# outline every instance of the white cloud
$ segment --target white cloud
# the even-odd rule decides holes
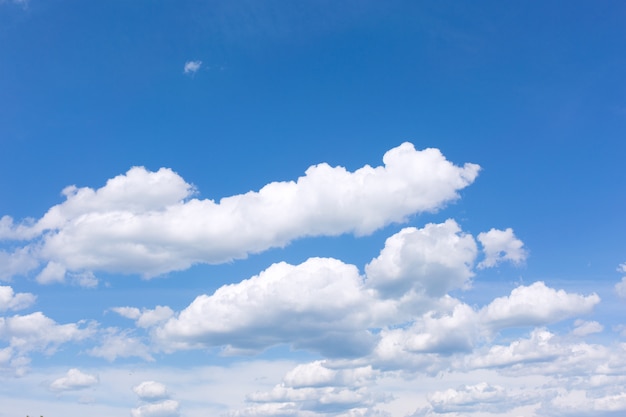
[[[97,288],[99,281],[95,275],[90,271],[83,271],[85,272],[73,273],[69,275],[71,279],[73,284],[77,285],[84,288]]]
[[[134,387],[133,386],[133,391],[141,400],[151,402],[158,401],[169,397],[166,386],[160,383],[153,381],[145,381]]]
[[[193,60],[195,61],[187,61],[184,66],[184,73],[187,74],[194,74],[200,69],[202,65],[202,61],[198,60]]]
[[[626,393],[622,392],[595,397],[589,395],[587,391],[583,390],[563,391],[549,403],[545,404],[539,411],[545,415],[552,416],[575,417],[610,417],[623,415],[626,410]]]
[[[503,386],[493,385],[483,382],[475,385],[465,385],[455,389],[448,389],[444,391],[436,391],[428,396],[428,400],[431,405],[434,412],[439,413],[461,412],[484,411],[496,412],[501,411],[507,397],[506,391]]]
[[[65,281],[66,269],[63,265],[55,262],[49,262],[43,270],[37,275],[36,280],[41,284],[61,283]]]
[[[542,325],[559,321],[566,318],[590,312],[597,303],[601,302],[599,297],[596,293],[586,296],[568,293],[563,290],[555,290],[546,286],[543,282],[536,282],[529,286],[520,286],[514,289],[508,297],[500,297],[495,299],[488,305],[481,310],[485,322],[495,329],[507,327],[532,326]]]
[[[14,293],[13,287],[7,286],[0,286],[0,313],[9,310],[19,310],[27,308],[31,306],[35,301],[37,297],[30,293]]]
[[[148,277],[187,268],[196,263],[221,263],[276,247],[285,246],[294,239],[309,236],[333,236],[345,233],[365,235],[394,222],[401,222],[414,213],[433,211],[458,198],[458,191],[475,181],[479,168],[476,164],[453,165],[436,149],[416,151],[411,144],[406,143],[385,153],[383,158],[384,166],[375,167],[365,166],[353,172],[323,164],[312,166],[296,181],[270,183],[260,190],[221,199],[218,203],[193,198],[194,188],[171,170],[163,168],[154,173],[138,167],[110,180],[100,189],[68,187],[64,190],[66,201],[51,208],[41,219],[16,225],[5,215],[2,228],[4,239],[19,238],[32,241],[24,248],[39,247],[36,258],[56,271],[58,264],[70,272],[104,271],[141,274]],[[60,279],[60,273],[47,275],[47,271],[39,280]]]
[[[378,373],[373,371],[371,367],[338,368],[332,369],[327,361],[318,361],[299,365],[285,375],[282,383],[275,385],[270,391],[261,391],[248,395],[247,399],[252,405],[248,407],[232,412],[232,416],[273,415],[323,416],[332,415],[358,415],[362,409],[372,409],[376,404],[388,400],[385,395],[371,391],[369,387],[374,381]]]
[[[132,319],[134,320],[138,319],[141,315],[141,313],[140,309],[133,307],[113,307],[115,308],[111,308],[111,310],[126,318]]]
[[[619,297],[624,298],[626,298],[626,277],[623,277],[620,282],[615,285],[615,290]]]
[[[481,242],[485,255],[485,259],[479,263],[478,268],[484,268],[493,267],[504,261],[510,261],[516,264],[523,262],[527,258],[527,253],[523,246],[523,242],[515,237],[513,230],[510,227],[505,230],[498,230],[493,228],[489,231],[480,233],[477,238]]]
[[[5,281],[16,275],[24,275],[29,272],[38,267],[39,263],[32,252],[31,248],[26,247],[18,249],[12,252],[7,252],[0,249],[0,281]],[[0,229],[0,239],[2,239],[2,232]],[[0,219],[0,227],[2,222]]]
[[[72,323],[68,324],[59,324],[39,312],[26,315],[16,315],[12,317],[0,317],[0,340],[6,340],[10,342],[10,346],[21,352],[36,351],[43,351],[50,354],[54,352],[59,345],[72,341],[79,341],[85,339],[93,334],[93,328],[89,327],[80,327],[79,324]]]
[[[150,353],[149,347],[138,338],[132,335],[130,331],[121,331],[115,328],[108,328],[105,331],[100,345],[89,350],[88,353],[93,356],[104,358],[111,362],[118,358],[138,357],[148,361],[153,361],[154,359]]]
[[[605,329],[601,324],[596,321],[585,321],[580,319],[575,321],[575,328],[572,332],[572,335],[579,337],[583,337],[592,334],[601,332]]]
[[[556,358],[560,353],[564,353],[563,349],[555,343],[551,343],[554,336],[555,335],[542,328],[533,330],[529,338],[517,340],[506,346],[499,345],[495,345],[489,348],[487,353],[483,354],[478,352],[474,355],[467,358],[470,368],[484,368],[510,366],[525,362],[533,362],[550,360]]]
[[[375,308],[373,294],[363,290],[363,283],[356,267],[328,258],[312,258],[297,266],[284,263],[274,264],[258,275],[239,283],[223,286],[212,295],[201,295],[175,317],[156,329],[155,335],[166,349],[187,348],[228,345],[243,349],[263,349],[277,344],[293,342],[296,347],[321,350],[328,354],[349,354],[346,349],[366,350],[372,341],[371,335],[365,330],[372,320],[371,307]]]
[[[179,416],[179,402],[174,400],[165,400],[165,401],[143,405],[137,408],[131,409],[131,417],[175,417]]]
[[[57,379],[52,382],[49,387],[51,391],[68,391],[84,389],[98,384],[99,380],[97,376],[84,373],[74,367],[67,372],[66,376]]]
[[[405,293],[412,289],[433,296],[441,296],[453,289],[465,287],[473,275],[472,268],[477,251],[475,241],[471,235],[463,234],[457,223],[450,219],[441,224],[428,224],[422,229],[406,228],[389,238],[379,256],[365,267],[369,286],[388,296],[397,296]]]
[[[153,309],[147,309],[139,310],[138,308],[130,307],[115,307],[110,309],[124,317],[135,320],[137,327],[148,328],[165,321],[172,317],[174,315],[174,311],[170,308],[166,306],[157,306]]]
[[[372,381],[379,373],[373,369],[371,365],[345,368],[336,366],[326,360],[320,360],[298,365],[287,373],[283,379],[284,385],[294,388],[337,386],[349,386],[358,387],[366,385]]]
[[[144,328],[151,327],[157,324],[164,322],[173,316],[174,312],[172,309],[166,306],[156,306],[155,309],[150,309],[144,310],[140,316],[137,321],[137,326]]]

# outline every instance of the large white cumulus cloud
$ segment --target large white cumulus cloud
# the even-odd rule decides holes
[[[411,289],[431,295],[441,296],[453,289],[463,287],[473,274],[472,268],[477,252],[476,243],[471,235],[463,234],[458,224],[451,219],[441,224],[428,224],[423,229],[407,228],[387,239],[381,254],[365,267],[369,285],[387,296],[396,296],[404,293]]]
[[[361,274],[357,267],[332,258],[311,258],[298,265],[276,263],[252,278],[233,284],[223,286],[211,294],[200,295],[186,308],[178,313],[168,310],[165,319],[150,330],[153,340],[165,351],[214,347],[224,347],[229,353],[259,351],[275,345],[284,344],[321,353],[328,357],[364,357],[385,369],[422,369],[433,362],[425,356],[473,351],[478,342],[486,340],[506,328],[545,325],[590,312],[599,301],[597,294],[583,295],[552,289],[541,282],[515,288],[509,296],[499,297],[483,307],[471,306],[447,294],[451,290],[465,287],[473,272],[477,251],[474,237],[463,232],[455,221],[448,220],[439,224],[429,224],[421,228],[406,228],[389,238],[378,256],[365,267],[365,274]],[[116,312],[137,320],[137,326],[142,328],[140,317],[153,310],[142,311],[131,307],[116,308]]]
[[[260,274],[237,284],[223,286],[211,295],[200,295],[176,317],[171,319],[157,329],[155,334],[166,349],[229,345],[237,349],[263,349],[276,344],[293,342],[300,347],[308,347],[324,350],[326,354],[349,348],[360,350],[359,344],[368,344],[369,334],[366,330],[376,312],[375,300],[371,291],[364,290],[363,281],[356,267],[334,259],[324,258],[312,258],[299,265],[291,265],[283,262],[271,266]]]
[[[479,171],[478,165],[468,163],[461,167],[451,163],[436,149],[415,150],[412,144],[405,143],[385,153],[382,166],[372,167],[367,165],[353,172],[323,163],[309,168],[297,181],[273,182],[256,191],[224,198],[219,201],[193,198],[195,188],[171,170],[163,168],[154,173],[138,166],[110,180],[100,189],[68,187],[63,191],[67,201],[53,207],[38,221],[29,220],[16,224],[6,215],[0,221],[0,239],[23,239],[31,242],[25,248],[37,248],[35,256],[42,262],[53,262],[56,271],[106,271],[141,274],[150,277],[171,271],[185,269],[196,263],[220,263],[275,247],[284,246],[294,239],[308,236],[337,235],[345,233],[367,234],[393,222],[398,222],[415,213],[436,210],[459,196],[457,192],[473,182]],[[42,280],[62,281],[61,273],[42,275]]]

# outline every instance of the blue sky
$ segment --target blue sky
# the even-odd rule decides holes
[[[171,417],[228,416],[366,417],[617,416],[626,411],[626,244],[626,177],[623,167],[626,131],[626,6],[621,2],[563,2],[253,1],[81,1],[0,0],[0,415]]]

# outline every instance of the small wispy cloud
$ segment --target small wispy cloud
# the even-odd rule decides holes
[[[196,61],[187,61],[184,66],[184,74],[194,74],[200,69],[202,65],[202,61],[198,60],[194,60]]]

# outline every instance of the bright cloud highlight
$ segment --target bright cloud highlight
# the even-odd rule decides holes
[[[140,274],[147,278],[173,271],[184,270],[197,263],[223,263],[271,248],[285,246],[298,237],[335,236],[350,232],[358,236],[369,234],[391,223],[403,221],[412,214],[436,210],[459,197],[457,192],[473,182],[479,171],[478,165],[469,163],[459,167],[452,164],[436,149],[417,150],[408,142],[385,153],[383,158],[384,166],[373,167],[365,166],[353,172],[323,164],[310,167],[297,181],[270,183],[258,191],[224,198],[217,203],[212,200],[192,198],[196,189],[171,170],[163,168],[154,173],[138,166],[110,180],[100,189],[68,187],[63,191],[66,201],[53,207],[38,221],[28,220],[16,225],[7,217],[3,217],[0,238],[33,241],[22,250],[32,250],[36,259],[47,264],[37,278],[41,283],[61,282],[66,271],[78,273],[100,271]]]

